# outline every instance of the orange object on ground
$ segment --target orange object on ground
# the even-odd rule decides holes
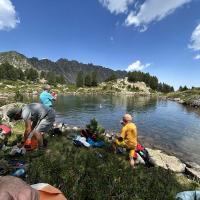
[[[25,142],[24,144],[24,148],[27,150],[33,150],[38,148],[38,143],[37,139],[33,136],[32,138],[28,138]]]
[[[37,184],[31,185],[31,187],[39,191],[40,195],[40,200],[67,200],[60,190],[48,184],[44,183],[41,183]]]

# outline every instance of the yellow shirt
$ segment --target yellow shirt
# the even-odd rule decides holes
[[[135,124],[133,123],[129,123],[127,124],[123,127],[121,132],[121,136],[124,140],[126,144],[129,148],[136,148],[137,144],[137,128]]]

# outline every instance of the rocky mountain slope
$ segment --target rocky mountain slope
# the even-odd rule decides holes
[[[65,78],[67,82],[71,83],[75,83],[76,79],[78,73],[82,71],[83,75],[90,74],[94,71],[97,73],[98,77],[98,81],[101,82],[105,80],[114,73],[118,78],[124,78],[127,73],[124,71],[115,71],[111,69],[96,65],[90,64],[86,64],[80,63],[76,61],[70,61],[66,59],[60,59],[55,62],[47,59],[38,60],[40,59],[34,57],[32,58],[28,58],[22,54],[19,53],[15,51],[12,51],[8,52],[4,52],[0,53],[0,64],[7,62],[17,68],[21,68],[23,70],[27,69],[32,67],[40,71],[51,71],[59,75],[62,74]]]

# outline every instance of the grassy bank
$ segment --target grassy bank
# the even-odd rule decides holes
[[[102,83],[95,87],[83,87],[77,88],[76,85],[70,84],[60,84],[52,85],[52,91],[53,91],[59,94],[67,94],[71,93],[82,94],[117,94],[115,93],[124,94],[130,94],[148,95],[151,93],[155,93],[155,91],[154,91],[149,88],[143,83],[129,83],[129,82],[122,79],[119,79],[117,83],[117,81],[111,81]],[[21,81],[1,80],[0,85],[0,105],[17,101],[25,101],[28,96],[36,95],[40,93],[43,89],[44,84],[37,82],[25,81]]]
[[[45,151],[39,152],[29,152],[23,157],[16,159],[25,160],[29,163],[28,175],[26,181],[31,184],[41,182],[48,183],[57,187],[65,194],[68,199],[81,200],[87,199],[88,200],[120,199],[125,200],[129,199],[140,200],[166,200],[174,199],[176,193],[186,190],[192,190],[200,187],[197,183],[190,181],[183,176],[178,176],[170,171],[155,167],[151,168],[147,168],[138,164],[136,169],[132,170],[124,156],[116,155],[109,151],[109,148],[95,149],[78,148],[72,145],[72,140],[68,139],[68,133],[66,133],[61,137],[49,137],[48,147]],[[16,135],[21,135],[23,123],[20,123],[15,126],[13,135],[14,137],[10,138],[10,143],[17,138]],[[0,156],[5,158],[6,154]]]
[[[168,97],[166,98],[174,99],[179,98],[183,103],[188,105],[192,104],[193,101],[198,100],[200,99],[200,89],[189,89],[191,90],[182,91],[178,91],[171,93],[170,93],[166,95]]]

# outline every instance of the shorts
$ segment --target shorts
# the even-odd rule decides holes
[[[38,132],[42,132],[47,133],[53,126],[54,121],[55,123],[55,112],[52,108],[48,113],[46,117],[39,121],[35,127],[34,130]]]
[[[124,140],[120,142],[117,138],[115,141],[115,142],[117,146],[125,148],[128,150],[129,150],[129,157],[132,158],[137,158],[137,153],[136,155],[135,148],[133,147],[129,147]]]

